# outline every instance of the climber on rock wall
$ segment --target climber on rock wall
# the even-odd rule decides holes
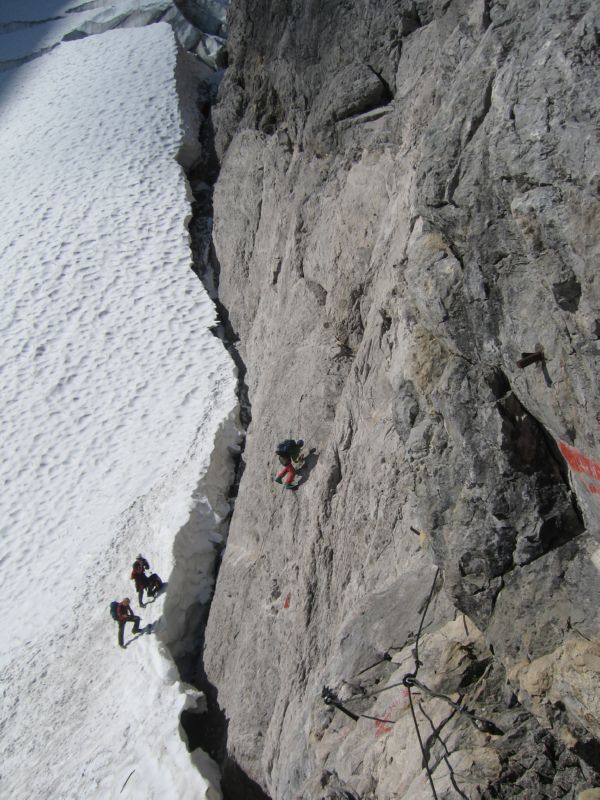
[[[304,442],[302,439],[296,440],[288,439],[278,444],[275,451],[279,458],[279,460],[283,467],[275,478],[275,482],[282,484],[287,488],[291,488],[296,475],[296,469],[292,462],[298,462],[302,460],[301,453]]]

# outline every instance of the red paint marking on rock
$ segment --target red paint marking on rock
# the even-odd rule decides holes
[[[408,704],[407,700],[408,694],[406,689],[404,689],[402,698],[397,699],[386,708],[380,719],[375,721],[375,736],[378,737],[391,732],[393,728],[393,726],[387,722],[391,721],[393,713],[398,710],[405,708]]]
[[[392,726],[388,725],[383,722],[379,720],[375,722],[375,736],[379,737],[380,736],[392,732]]]
[[[600,463],[586,456],[575,448],[563,442],[559,442],[559,448],[572,470],[577,473],[587,475],[600,482]]]
[[[285,609],[289,609],[291,596],[292,595],[288,594],[285,599],[283,604],[283,608]]]

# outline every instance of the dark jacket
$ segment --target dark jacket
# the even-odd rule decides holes
[[[137,559],[134,563],[132,568],[131,579],[135,581],[135,586],[138,591],[146,587],[148,580],[147,576],[145,574],[145,570],[149,568],[149,563],[144,559]]]
[[[300,454],[302,450],[303,445],[295,442],[293,446],[289,447],[288,454],[292,461],[297,461]]]

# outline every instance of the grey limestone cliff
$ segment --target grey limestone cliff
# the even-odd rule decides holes
[[[597,279],[600,250],[600,13],[589,0],[236,0],[229,15],[228,67],[212,117],[221,169],[214,196],[214,247],[220,297],[239,341],[252,413],[243,457],[245,466],[208,624],[204,665],[227,717],[230,756],[273,798],[455,798],[573,798],[600,783],[600,656],[598,610],[600,595],[600,292]],[[309,452],[297,492],[274,484],[277,440],[301,435]],[[357,720],[321,699],[326,685]],[[417,668],[420,687],[401,684]]]

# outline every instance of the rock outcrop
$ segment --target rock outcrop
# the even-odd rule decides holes
[[[229,755],[273,798],[416,798],[440,797],[570,797],[600,784],[600,708],[598,704],[600,564],[600,292],[596,278],[600,245],[599,8],[590,0],[503,0],[234,0],[229,17],[228,66],[213,119],[221,170],[214,197],[214,245],[220,297],[240,342],[252,412],[244,453],[244,469],[207,630],[204,665],[227,717]],[[301,435],[309,453],[296,493],[274,484],[276,441]],[[357,720],[322,701],[323,685]],[[420,687],[401,684],[417,668]]]

